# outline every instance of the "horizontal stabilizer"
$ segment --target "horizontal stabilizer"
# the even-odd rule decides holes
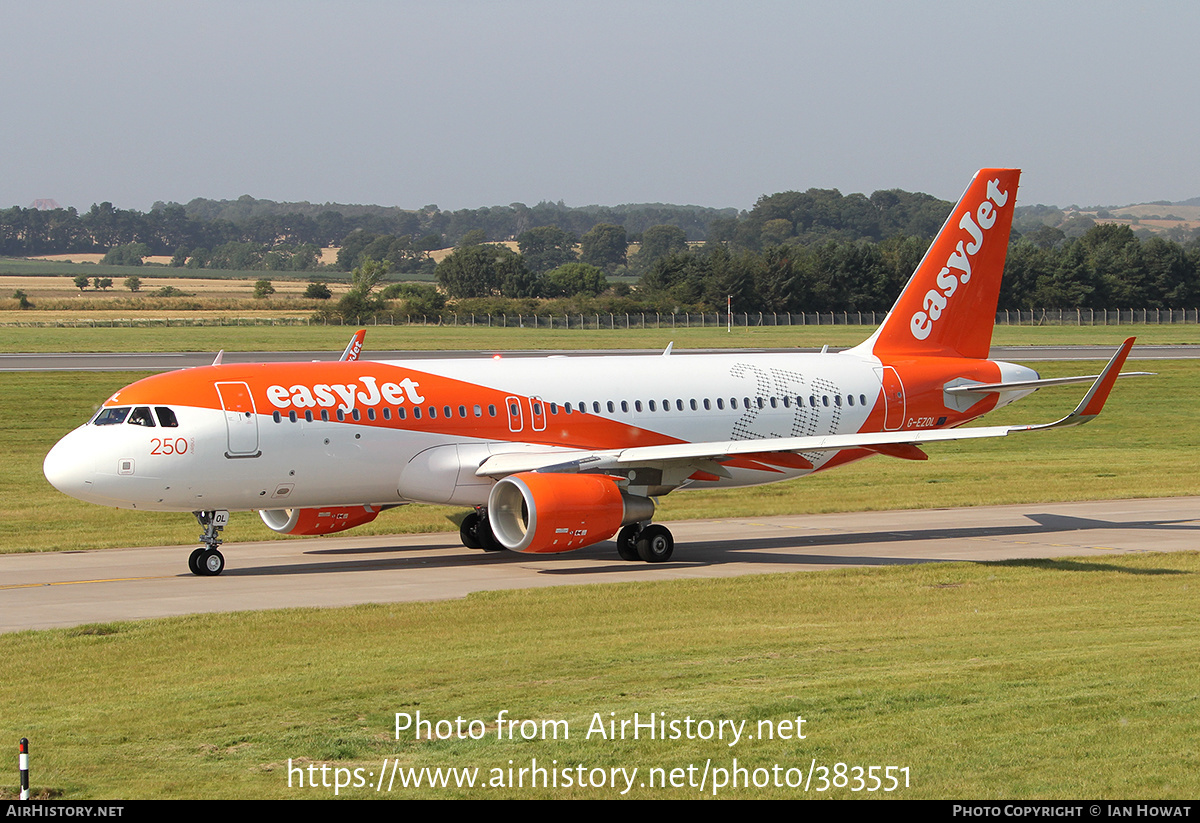
[[[963,394],[1014,391],[1042,388],[1091,382],[1096,380],[1100,375],[1087,375],[1056,378],[1039,379],[1035,380],[953,386],[943,389],[948,394]],[[1118,378],[1137,376],[1153,376],[1157,373],[1145,372],[1123,372],[1117,375]]]

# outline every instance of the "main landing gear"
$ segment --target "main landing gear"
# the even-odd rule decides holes
[[[473,549],[481,549],[488,552],[502,551],[503,547],[495,537],[486,516],[486,508],[477,508],[466,516],[460,526],[460,537],[465,547]]]
[[[200,539],[205,545],[194,550],[189,557],[189,570],[194,574],[200,576],[215,576],[221,574],[225,566],[225,560],[218,548],[223,541],[219,534],[228,523],[228,511],[218,510],[216,511],[197,511],[193,513],[199,523],[205,530]]]
[[[643,561],[653,563],[666,562],[672,556],[674,545],[673,537],[667,528],[658,524],[644,525],[636,523],[623,527],[617,535],[618,552],[621,558],[628,561]]]

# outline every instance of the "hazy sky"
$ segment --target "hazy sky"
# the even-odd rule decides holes
[[[820,186],[850,192],[902,187],[954,200],[980,166],[1021,166],[1021,203],[1100,205],[1200,197],[1198,66],[1200,3],[1062,2],[658,2],[392,1],[69,2],[0,0],[0,208],[48,197],[83,210],[99,200],[145,211],[156,200],[239,197],[459,208],[560,199],[571,205],[657,202],[750,208],[761,194]]]

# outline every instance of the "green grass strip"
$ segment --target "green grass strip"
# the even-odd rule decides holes
[[[370,787],[343,789],[339,796],[371,797],[385,758],[404,767],[476,767],[485,780],[531,764],[632,769],[647,783],[650,769],[727,768],[802,770],[825,764],[831,784],[838,766],[906,766],[910,785],[892,792],[810,787],[721,788],[717,797],[1092,798],[1195,798],[1200,792],[1200,554],[1145,554],[1069,560],[938,564],[675,582],[488,592],[459,601],[201,616],[1,635],[0,652],[9,673],[0,683],[0,738],[32,740],[34,792],[61,798],[331,798],[333,788],[288,787],[288,762],[374,773]],[[673,720],[744,721],[753,740],[646,739],[587,737],[594,720],[631,720],[634,713]],[[392,789],[390,797],[618,797],[614,788],[529,788]],[[395,714],[420,712],[426,720],[479,719],[486,732],[482,739],[414,740],[411,731],[395,736]],[[496,739],[500,710],[516,721],[566,721],[569,739]],[[759,721],[793,721],[803,716],[805,739],[758,739]],[[709,788],[635,786],[629,797],[695,798],[714,794]]]

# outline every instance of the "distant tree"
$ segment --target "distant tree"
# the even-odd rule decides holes
[[[681,228],[671,225],[657,225],[647,228],[642,234],[641,246],[635,259],[636,269],[645,270],[659,259],[668,255],[687,250],[687,235]]]
[[[468,231],[462,236],[455,247],[460,249],[480,245],[486,243],[488,239],[486,231],[477,228]]]
[[[387,261],[377,261],[369,258],[363,260],[361,264],[351,272],[351,289],[338,301],[337,312],[348,321],[372,314],[385,308],[382,299],[371,293],[387,274],[389,267]]]
[[[13,298],[17,300],[20,309],[32,309],[34,306],[29,300],[25,292],[18,289],[13,293]]]
[[[438,264],[436,271],[437,279],[451,297],[463,298],[493,296],[516,297],[535,297],[539,291],[539,279],[529,271],[520,255],[505,246],[483,245],[457,249]]]
[[[180,247],[175,250],[171,260],[170,265],[177,268],[185,266],[187,262],[188,256],[187,249]]]
[[[546,297],[573,296],[579,294],[595,296],[605,291],[608,286],[604,273],[600,268],[583,263],[571,262],[558,267],[545,274],[543,278],[543,289]]]
[[[124,280],[124,285],[132,292],[136,292],[140,291],[142,282],[140,278],[136,276],[130,276]]]
[[[320,282],[315,282],[308,285],[303,295],[306,298],[312,299],[327,300],[332,297],[332,293],[327,284]]]
[[[86,275],[80,275],[74,276],[73,282],[75,287],[82,291],[86,290],[90,282],[90,278]]]
[[[527,266],[531,272],[541,274],[568,263],[574,262],[577,258],[575,247],[579,240],[574,233],[560,229],[556,226],[540,226],[524,232],[517,237],[518,246]]]
[[[254,297],[260,299],[265,298],[275,293],[275,290],[270,280],[266,279],[261,279],[256,282],[254,289]]]
[[[623,226],[606,223],[602,223],[595,226],[580,238],[581,251],[580,256],[581,262],[596,266],[610,274],[626,263],[628,244],[626,232]]]
[[[105,291],[112,287],[113,283],[112,278],[106,278],[100,278],[98,284],[99,288]]]
[[[794,227],[789,219],[777,218],[766,221],[763,225],[760,236],[762,245],[767,246],[779,245],[792,236]]]
[[[143,258],[148,255],[150,250],[145,243],[130,243],[110,248],[101,262],[106,265],[116,265],[139,266],[143,265]]]
[[[212,253],[206,247],[197,247],[192,249],[190,253],[187,257],[186,267],[190,269],[196,269],[206,267]]]

